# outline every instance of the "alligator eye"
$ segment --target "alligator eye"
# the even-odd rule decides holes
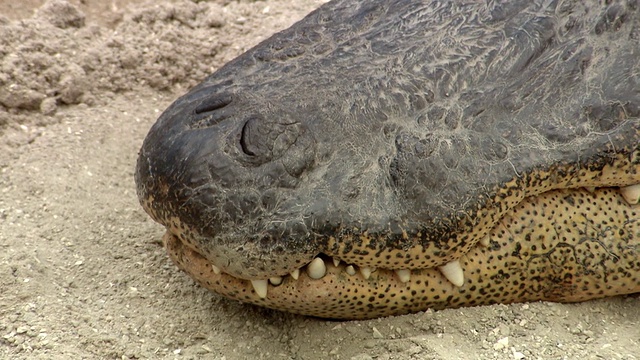
[[[215,92],[218,89],[205,88],[195,94],[201,98],[200,103],[196,106],[191,117],[191,123],[190,125],[192,129],[200,129],[215,126],[232,115],[232,110],[226,107],[233,102],[232,94]]]
[[[251,128],[250,123],[251,123],[253,119],[251,119],[246,122],[245,123],[242,129],[240,143],[242,149],[245,154],[250,156],[254,156],[256,155],[255,151],[251,150],[250,138],[251,136]]]
[[[297,172],[299,166],[305,166],[307,160],[300,162],[299,155],[306,160],[306,146],[311,144],[301,139],[301,135],[303,128],[298,122],[286,122],[280,118],[273,120],[262,115],[262,114],[250,114],[240,130],[239,138],[239,144],[236,144],[246,156],[242,160],[250,162],[254,167],[286,156],[286,166],[292,166],[291,170]],[[297,143],[300,147],[293,146]]]

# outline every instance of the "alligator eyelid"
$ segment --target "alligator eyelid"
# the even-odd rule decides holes
[[[249,150],[248,144],[246,143],[248,122],[244,122],[246,123],[244,124],[241,132],[240,143],[242,150],[245,154],[250,156],[254,156],[256,155],[253,151]]]
[[[217,110],[226,106],[232,102],[232,96],[227,94],[227,95],[218,96],[211,98],[206,99],[199,105],[194,110],[195,114],[199,114],[213,111]]]

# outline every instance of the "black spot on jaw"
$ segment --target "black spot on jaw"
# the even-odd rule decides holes
[[[512,253],[512,256],[516,257],[521,258],[520,253],[522,249],[522,247],[520,243],[516,243],[515,246],[516,244],[515,248]]]
[[[573,206],[575,205],[575,203],[574,198],[570,195],[568,195],[564,197],[564,201],[565,201],[569,204]]]

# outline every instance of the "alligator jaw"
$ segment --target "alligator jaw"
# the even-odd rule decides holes
[[[236,278],[214,268],[208,261],[169,232],[164,236],[164,242],[173,261],[202,285],[230,298],[290,312],[328,318],[369,318],[413,312],[429,309],[542,300],[566,302],[575,302],[615,295],[640,292],[640,208],[627,202],[616,188],[602,188],[591,191],[582,189],[552,191],[526,200],[506,216],[491,232],[488,246],[477,246],[458,260],[464,273],[464,283],[460,286],[453,285],[437,268],[412,270],[408,281],[404,271],[377,269],[367,277],[351,270],[353,265],[317,258],[324,266],[324,276],[314,279],[318,274],[307,266],[299,271],[296,279],[293,275],[282,277],[277,285],[264,279],[255,291],[251,281]],[[612,211],[619,215],[611,219],[607,214]],[[564,227],[569,220],[570,227]]]

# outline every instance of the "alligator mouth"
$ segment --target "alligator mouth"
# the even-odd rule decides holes
[[[279,310],[305,315],[336,319],[360,319],[413,312],[421,308],[421,302],[444,300],[450,297],[449,292],[455,291],[456,286],[442,276],[441,272],[435,269],[399,270],[365,267],[345,263],[323,254],[316,257],[308,264],[285,276],[278,276],[267,279],[251,280],[240,279],[222,271],[201,255],[186,245],[176,236],[168,232],[164,236],[163,241],[171,258],[177,266],[187,273],[203,286],[231,299]],[[434,309],[441,309],[449,306],[430,306]],[[414,302],[413,306],[405,304],[407,301]],[[436,287],[442,293],[436,294]],[[461,275],[463,268],[458,266]]]
[[[244,280],[226,273],[167,230],[163,240],[170,256],[177,265],[205,287],[230,298],[267,307],[307,315],[337,319],[371,318],[426,310],[499,303],[523,302],[540,300],[574,302],[615,295],[640,292],[640,209],[637,204],[640,197],[640,184],[619,188],[587,188],[554,190],[526,199],[502,219],[481,242],[460,258],[438,268],[422,269],[385,269],[349,264],[329,255],[321,253],[308,263],[285,276],[273,276],[266,279]],[[544,225],[531,227],[531,221]]]
[[[285,281],[295,281],[299,280],[301,274],[305,274],[310,279],[315,280],[319,280],[330,274],[334,274],[353,276],[359,275],[365,280],[369,280],[373,273],[377,272],[378,268],[367,266],[361,266],[354,264],[344,263],[340,259],[321,253],[313,258],[313,260],[296,270],[285,276],[274,276],[267,279],[261,279],[249,280],[256,294],[261,298],[267,297],[269,287],[281,285]],[[464,275],[459,260],[455,260],[437,268],[445,278],[454,285],[459,287],[464,284]],[[392,272],[400,283],[406,283],[410,281],[412,269],[398,269],[394,270],[381,268],[380,271]],[[222,270],[211,263],[211,268],[215,274],[221,274]],[[488,237],[482,243],[488,246],[490,241]],[[335,269],[328,269],[332,266]]]

